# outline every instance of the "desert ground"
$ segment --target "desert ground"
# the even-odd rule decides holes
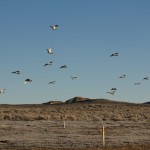
[[[0,149],[3,150],[150,150],[150,104],[137,104],[107,100],[103,99],[91,99],[76,97],[63,103],[62,102],[52,101],[42,104],[36,104],[12,105],[0,104]],[[103,142],[102,140],[102,129],[103,125],[105,129],[105,137]]]

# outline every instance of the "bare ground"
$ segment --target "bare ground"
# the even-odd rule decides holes
[[[98,102],[82,103],[68,104],[46,105],[0,105],[0,120],[1,118],[0,127],[0,149],[5,150],[54,150],[52,149],[61,150],[73,150],[77,149],[82,150],[150,150],[150,104],[137,104],[121,103],[102,101]],[[105,130],[105,146],[103,146],[102,141],[102,134],[101,129],[104,124]],[[65,129],[64,124],[63,119],[65,122]]]

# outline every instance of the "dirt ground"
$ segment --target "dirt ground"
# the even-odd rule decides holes
[[[150,150],[150,105],[137,104],[115,103],[83,103],[81,104],[74,104],[50,105],[0,105],[0,120],[0,149],[3,150]],[[106,127],[105,128],[105,144],[103,147],[102,138],[102,126]]]

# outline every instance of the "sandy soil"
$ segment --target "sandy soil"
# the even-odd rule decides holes
[[[0,149],[5,150],[49,150],[54,149],[59,150],[73,150],[77,149],[86,150],[150,150],[150,105],[121,103],[105,102],[98,102],[90,103],[65,104],[57,105],[0,105],[0,120],[1,118],[0,127]],[[103,146],[102,141],[102,133],[101,131],[103,124],[105,128],[105,146]],[[64,120],[65,122],[65,129],[64,126]]]

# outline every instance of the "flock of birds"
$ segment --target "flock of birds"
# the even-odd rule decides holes
[[[143,82],[141,81],[148,80],[149,80],[150,77],[148,76],[144,77],[140,82],[135,82],[134,85],[139,85]],[[114,95],[117,90],[117,88],[111,88],[110,91],[106,92],[107,93],[113,95]],[[125,79],[126,78],[126,74],[124,74],[120,76],[119,75],[118,79]],[[119,53],[117,52],[113,53],[109,56],[111,57],[115,56],[119,56]]]
[[[53,49],[52,48],[48,48],[46,49],[48,54],[53,54]],[[49,27],[53,30],[57,30],[59,25],[54,25]],[[45,62],[44,67],[54,64],[53,63],[53,61],[50,61],[46,63]],[[28,78],[24,80],[24,82],[25,84],[33,82],[32,81],[32,80]],[[18,70],[17,70],[10,73],[14,74],[18,75],[22,73]],[[1,94],[5,93],[6,89],[5,88],[1,88],[0,90],[0,94]],[[60,66],[60,69],[67,68],[67,67],[66,63],[65,65]],[[72,81],[73,80],[77,79],[77,76],[71,76]],[[55,81],[51,81],[47,84],[54,84],[57,82]]]
[[[118,88],[111,88],[110,90],[105,93],[107,93],[113,95],[116,93],[117,89]],[[147,80],[149,80],[149,77],[147,76],[145,77],[144,77],[141,82],[137,82],[133,84],[135,85],[139,85],[143,82],[142,81]],[[49,27],[53,30],[57,30],[59,26],[60,25],[54,25]],[[52,48],[48,48],[46,49],[48,54],[53,54],[53,50]],[[111,54],[110,57],[115,57],[119,56],[119,53],[117,52],[115,52]],[[50,61],[46,63],[45,62],[44,67],[54,64],[53,63],[53,61]],[[32,81],[32,80],[28,78],[24,80],[24,82],[25,84],[33,82]],[[120,76],[119,75],[118,79],[124,79],[126,78],[126,74],[124,74]],[[18,70],[11,72],[13,74],[17,74],[18,75],[22,73]],[[1,94],[5,93],[6,89],[5,88],[1,88],[3,89],[0,89],[0,94]],[[67,67],[66,63],[65,65],[60,66],[60,69],[67,68]],[[71,76],[72,81],[73,80],[76,80],[77,78],[77,76]],[[51,81],[47,84],[54,84],[57,82],[55,81]]]

